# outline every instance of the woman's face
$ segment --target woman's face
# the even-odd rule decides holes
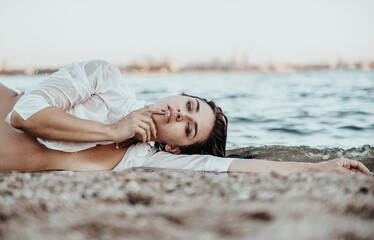
[[[210,106],[206,102],[199,99],[187,96],[177,95],[179,96],[171,96],[159,99],[154,105],[156,107],[161,109],[166,113],[163,115],[153,115],[152,117],[156,125],[157,137],[154,141],[174,146],[186,146],[205,141],[208,137],[213,128],[215,118],[214,113]]]

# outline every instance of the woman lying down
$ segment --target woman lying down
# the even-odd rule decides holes
[[[361,173],[370,175],[370,171],[360,162],[347,159],[339,159],[318,163],[277,162],[264,160],[225,158],[225,153],[228,119],[214,103],[203,98],[186,95],[171,96],[159,99],[154,105],[145,106],[143,102],[136,99],[135,95],[125,82],[117,67],[105,61],[94,60],[90,61],[75,63],[59,70],[35,86],[27,90],[25,94],[18,94],[0,83],[0,166],[0,171],[32,171],[53,170],[98,171],[108,170],[119,171],[134,167],[148,167],[203,171],[230,172],[268,172],[272,171],[295,172],[314,172]],[[156,146],[152,147],[147,142],[154,141]]]

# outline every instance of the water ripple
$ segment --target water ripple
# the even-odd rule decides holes
[[[365,128],[353,125],[349,125],[345,126],[339,127],[339,129],[345,129],[357,131],[364,131],[362,130],[367,129]]]

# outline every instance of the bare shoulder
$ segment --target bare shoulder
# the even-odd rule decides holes
[[[0,117],[3,118],[9,113],[19,98],[21,96],[14,91],[10,89],[4,85],[0,83]]]

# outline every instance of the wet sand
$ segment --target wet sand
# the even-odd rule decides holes
[[[133,169],[122,173],[104,172],[84,173],[68,172],[18,173],[0,173],[0,239],[183,239],[334,239],[361,240],[374,238],[374,184],[373,177],[361,175],[350,176],[346,175],[320,173],[312,174],[282,174],[278,173],[258,174],[221,174],[172,171],[148,169]]]

